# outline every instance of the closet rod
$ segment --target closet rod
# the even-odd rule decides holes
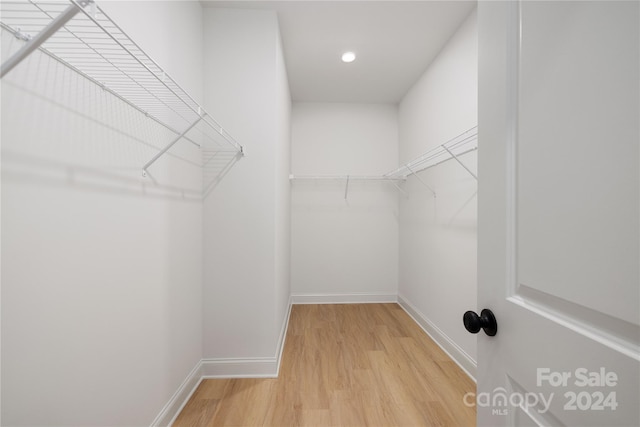
[[[354,180],[387,181],[405,181],[407,177],[393,177],[377,176],[355,175],[326,175],[322,176],[306,175],[290,175],[288,179],[292,180]]]

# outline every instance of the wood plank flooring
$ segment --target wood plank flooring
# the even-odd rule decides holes
[[[475,391],[475,385],[457,365],[443,352],[397,304],[344,304],[340,305],[293,305],[278,379],[220,379],[203,381],[174,423],[173,427],[256,426],[455,426],[475,426],[475,409],[463,405],[463,394]]]

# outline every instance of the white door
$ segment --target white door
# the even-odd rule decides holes
[[[640,9],[638,1],[553,1],[481,1],[478,6],[479,42],[479,286],[478,309],[490,308],[497,319],[497,334],[492,338],[480,331],[478,342],[478,425],[640,426],[640,320],[640,200],[639,151]]]

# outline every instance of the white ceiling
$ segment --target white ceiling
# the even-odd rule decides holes
[[[294,101],[318,102],[397,103],[417,80],[449,39],[476,5],[476,1],[277,1],[232,1],[204,0],[204,6],[275,10],[278,15],[291,94]],[[348,50],[356,52],[357,60],[347,65],[340,60],[341,54]]]

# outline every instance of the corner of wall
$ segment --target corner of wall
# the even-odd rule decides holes
[[[398,295],[398,303],[403,309],[436,343],[475,383],[476,379],[477,362],[470,356],[421,312],[403,297]]]
[[[199,385],[202,379],[202,363],[200,360],[188,375],[169,401],[160,412],[156,418],[151,424],[151,427],[171,426],[189,400]]]
[[[289,297],[286,315],[282,320],[282,325],[279,336],[277,351],[273,358],[218,359],[204,359],[200,360],[152,423],[151,427],[171,426],[193,395],[203,379],[234,378],[278,378],[281,361],[283,354],[291,311],[293,303],[293,297]]]
[[[389,293],[372,293],[300,293],[292,294],[292,300],[294,304],[356,304],[379,303],[397,303],[397,295]]]
[[[467,372],[472,372],[477,345],[474,338],[465,332],[457,317],[449,315],[475,308],[477,301],[477,181],[467,173],[476,169],[477,157],[476,152],[471,151],[459,160],[465,168],[451,160],[417,171],[415,176],[409,176],[404,186],[407,196],[400,198],[400,221],[399,302],[454,358]],[[475,9],[464,20],[424,73],[401,101],[399,109],[400,157],[403,163],[419,158],[476,125],[478,119],[477,28]],[[431,192],[424,188],[425,183],[432,188]],[[437,192],[437,199],[432,196],[433,191]]]
[[[284,348],[291,311],[293,303],[293,298],[289,297],[286,314],[282,320],[276,351],[273,357],[224,358],[210,358],[201,360],[201,376],[205,379],[230,378],[275,378],[279,375],[279,370]]]

